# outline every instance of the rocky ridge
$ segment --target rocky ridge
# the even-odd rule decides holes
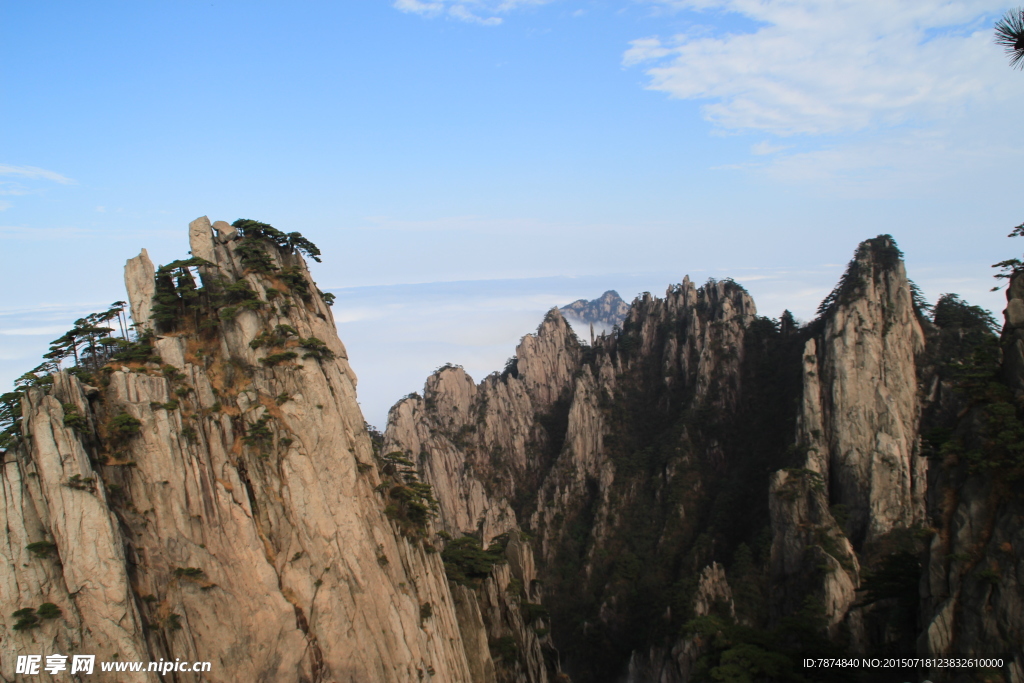
[[[25,393],[21,446],[4,454],[3,471],[4,530],[0,576],[4,609],[0,618],[6,654],[0,667],[4,680],[14,680],[15,654],[94,653],[99,659],[212,661],[210,674],[177,674],[177,680],[235,681],[240,680],[340,681],[475,680],[440,556],[386,516],[382,474],[355,398],[356,379],[327,307],[297,250],[261,238],[258,224],[245,235],[226,223],[199,218],[189,226],[193,258],[156,270],[145,251],[126,265],[126,280],[135,324],[152,332],[133,346],[135,360],[110,363],[90,377],[63,372]],[[25,608],[53,602],[62,616],[15,631],[10,606]]]
[[[732,280],[674,284],[662,298],[646,294],[636,299],[618,331],[581,343],[557,308],[521,343],[505,368],[476,383],[458,366],[446,365],[392,409],[384,437],[368,432],[355,401],[356,381],[327,305],[304,264],[320,252],[296,232],[286,235],[253,221],[211,223],[203,217],[189,225],[192,258],[155,268],[145,250],[124,269],[133,318],[141,334],[114,363],[37,378],[22,394],[20,439],[3,454],[4,537],[0,547],[0,635],[9,654],[93,652],[101,658],[211,660],[215,669],[201,680],[554,682],[567,680],[678,683],[734,675],[787,677],[800,656],[862,654],[1005,655],[1004,681],[1024,682],[1024,512],[1017,487],[1024,476],[1024,428],[1014,402],[1024,386],[1024,274],[1011,278],[1002,348],[973,308],[946,300],[960,316],[925,315],[891,236],[864,241],[816,320],[804,327],[759,316],[748,293]],[[953,671],[922,672],[935,682],[967,680]],[[13,656],[0,659],[0,677],[14,681]]]
[[[699,289],[686,279],[660,299],[646,295],[633,304],[622,335],[603,338],[591,348],[580,343],[557,309],[550,312],[535,334],[525,337],[504,372],[491,375],[477,385],[458,367],[444,368],[428,379],[423,397],[409,397],[395,406],[389,417],[385,450],[394,449],[419,457],[425,480],[433,484],[441,507],[440,523],[451,533],[479,534],[483,541],[510,530],[529,529],[540,565],[546,568],[544,600],[553,601],[552,610],[572,610],[575,606],[557,603],[579,600],[581,593],[605,594],[597,624],[602,639],[615,636],[619,619],[644,619],[633,605],[616,606],[627,586],[617,577],[604,546],[617,545],[636,562],[628,537],[635,518],[651,502],[663,508],[655,536],[680,541],[696,537],[688,516],[707,506],[707,500],[688,500],[673,488],[700,489],[700,481],[689,476],[698,470],[719,471],[726,467],[722,442],[696,424],[697,414],[729,413],[739,400],[746,328],[757,315],[749,295],[733,282],[710,283]],[[653,462],[631,463],[633,440],[648,439],[647,409],[672,415],[686,414],[693,422],[680,433],[686,453],[656,466],[662,471],[653,487],[646,476]],[[551,625],[557,638],[561,626],[563,642],[587,641],[586,622],[559,625],[554,618]],[[677,562],[682,542],[667,550],[664,562]],[[638,392],[645,393],[643,405],[635,405]],[[569,662],[578,654],[563,651]],[[658,386],[652,391],[646,383],[652,379]]]
[[[565,670],[577,681],[623,680],[672,683],[707,676],[726,653],[710,636],[717,629],[745,637],[728,624],[764,630],[756,648],[770,657],[800,653],[1011,653],[1009,680],[1020,680],[1020,590],[1019,501],[973,470],[935,466],[935,452],[922,450],[921,434],[963,418],[966,409],[947,359],[938,362],[940,329],[926,319],[892,237],[881,236],[863,243],[815,322],[799,329],[785,315],[779,323],[758,317],[750,296],[732,281],[674,285],[663,299],[646,294],[634,302],[620,332],[582,344],[554,310],[522,343],[505,369],[476,384],[457,367],[446,367],[428,379],[423,398],[411,397],[393,407],[386,436],[388,447],[419,456],[426,479],[436,486],[446,530],[489,539],[509,530],[531,534],[542,589],[536,597],[550,609],[551,646],[558,648]],[[705,600],[709,571],[729,600]],[[1008,348],[1024,347],[1014,336],[1019,325],[1007,327]],[[1007,297],[1022,299],[1023,285],[1012,284]],[[950,680],[949,672],[931,671],[932,680]],[[968,441],[973,427],[960,425]]]
[[[481,611],[492,616],[487,622],[491,646],[508,637],[526,658],[510,657],[498,671],[498,680],[545,681],[558,674],[557,656],[551,649],[541,612],[530,607],[540,603],[531,542],[522,535],[515,508],[517,492],[539,485],[536,474],[549,468],[551,455],[556,450],[550,433],[534,421],[536,415],[557,411],[573,381],[572,370],[583,350],[558,312],[546,317],[535,336],[525,337],[505,373],[491,375],[477,386],[461,367],[447,365],[428,379],[422,396],[411,396],[396,404],[390,412],[383,450],[401,452],[417,462],[425,480],[432,485],[439,504],[438,524],[451,536],[474,535],[486,547],[499,535],[511,533],[517,547],[512,591],[504,570],[497,570],[478,595]],[[501,619],[494,618],[499,613],[512,617]]]

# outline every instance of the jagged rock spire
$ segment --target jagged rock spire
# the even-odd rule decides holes
[[[125,284],[130,304],[130,309],[132,320],[138,332],[152,327],[150,320],[155,292],[155,269],[146,249],[143,248],[139,255],[127,261],[124,270]]]

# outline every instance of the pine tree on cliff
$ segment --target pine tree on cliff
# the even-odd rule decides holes
[[[1004,47],[1010,62],[1011,68],[1019,68],[1024,70],[1024,8],[1017,8],[1006,13],[994,26],[996,44]]]
[[[993,268],[999,268],[1003,271],[993,276],[996,278],[1010,280],[1015,274],[1024,270],[1024,262],[1016,258],[1011,258],[992,265]],[[1014,228],[1007,237],[1015,237],[1024,236],[1024,222]],[[1000,289],[1000,286],[996,286],[990,291],[996,291]]]

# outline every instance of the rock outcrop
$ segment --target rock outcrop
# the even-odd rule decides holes
[[[890,237],[882,236],[861,243],[841,282],[829,297],[811,338],[806,341],[802,363],[803,388],[798,421],[797,445],[805,460],[796,468],[776,473],[771,480],[773,533],[772,572],[777,588],[773,607],[777,616],[795,612],[810,593],[822,602],[834,636],[856,600],[860,569],[855,548],[862,553],[895,529],[908,529],[923,521],[927,465],[918,448],[920,409],[916,360],[924,350],[924,334],[899,251]],[[857,613],[847,625],[856,650],[864,647],[864,633]],[[841,510],[842,524],[832,514]]]
[[[609,674],[608,664],[625,665],[637,636],[627,625],[654,617],[655,623],[680,624],[686,611],[637,605],[630,584],[660,565],[678,564],[700,531],[690,518],[705,514],[710,503],[702,492],[701,469],[717,482],[726,468],[724,436],[712,435],[699,418],[739,407],[747,329],[757,317],[750,295],[732,281],[712,282],[699,289],[686,279],[660,299],[647,295],[634,302],[621,335],[600,337],[592,347],[581,343],[556,309],[549,313],[535,335],[525,336],[504,372],[491,375],[477,385],[458,367],[443,368],[428,379],[423,397],[409,397],[391,409],[384,450],[396,449],[418,459],[426,480],[433,485],[440,505],[440,522],[450,534],[472,533],[486,543],[503,532],[527,530],[535,539],[523,549],[536,551],[541,590],[524,599],[550,606],[554,642],[567,645],[560,654],[573,678]],[[695,583],[712,557],[690,556]],[[650,525],[641,549],[633,537],[637,523]],[[659,558],[647,568],[640,555],[651,551]],[[594,644],[621,637],[621,641],[595,651]],[[670,431],[676,442],[657,443]],[[551,657],[550,641],[539,643]]]
[[[563,409],[574,380],[573,374],[583,350],[563,318],[553,310],[535,334],[523,339],[506,373],[490,375],[478,385],[458,366],[446,366],[427,379],[423,397],[411,396],[396,404],[390,412],[383,450],[400,451],[417,460],[425,481],[432,485],[439,504],[439,525],[452,536],[475,535],[485,547],[502,534],[512,535],[505,549],[509,570],[500,564],[476,593],[478,609],[486,623],[500,681],[548,681],[558,672],[558,658],[551,650],[542,614],[532,546],[522,535],[516,508],[522,509],[517,493],[537,486],[559,446],[536,418]],[[467,604],[475,594],[461,590]],[[521,656],[508,655],[512,644]]]
[[[1005,323],[1002,333],[1003,359],[1003,378],[1018,397],[1024,396],[1024,279],[1019,274],[1015,274],[1011,279],[1006,289],[1007,307],[1004,312]]]
[[[125,266],[124,278],[129,297],[131,316],[138,333],[151,328],[152,305],[155,294],[155,268],[147,253],[146,249],[142,249],[138,256],[128,260]]]
[[[155,271],[145,251],[125,268],[134,321],[157,332],[133,345],[134,359],[110,364],[91,374],[92,387],[65,371],[54,376],[52,387],[30,388],[24,398],[23,444],[6,454],[3,466],[4,538],[0,544],[4,680],[13,680],[16,654],[90,653],[101,659],[212,661],[209,674],[176,674],[181,681],[473,681],[473,675],[440,557],[417,538],[406,536],[385,514],[376,458],[355,397],[355,379],[330,315],[298,252],[222,226],[216,236],[205,217],[190,224],[190,241],[205,287],[195,290],[193,264]],[[13,630],[12,611],[54,602],[62,614],[35,627]],[[162,318],[148,318],[158,300]]]
[[[805,355],[805,387],[801,438],[814,453],[807,464],[823,476],[832,504],[846,507],[848,533],[857,545],[872,542],[898,526],[910,526],[923,519],[927,461],[920,457],[917,441],[920,410],[917,381],[917,358],[924,350],[924,335],[900,254],[890,237],[882,236],[862,243],[849,267],[831,308],[825,313],[821,333],[809,341]]]

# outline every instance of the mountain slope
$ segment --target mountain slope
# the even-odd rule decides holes
[[[942,330],[925,318],[892,237],[880,236],[862,243],[816,322],[799,329],[786,314],[779,322],[760,317],[745,290],[732,281],[673,285],[662,299],[646,294],[634,302],[620,332],[581,344],[556,310],[521,344],[505,369],[476,384],[457,367],[444,368],[427,380],[424,397],[409,397],[392,408],[386,435],[387,447],[417,457],[426,480],[435,485],[447,532],[474,535],[484,543],[508,531],[532,535],[540,589],[529,601],[542,601],[551,618],[542,622],[573,681],[686,681],[726,675],[725,662],[771,662],[779,681],[803,674],[813,680],[835,680],[836,672],[799,672],[801,656],[852,653],[1010,653],[1019,639],[1020,589],[1005,560],[1020,557],[1011,524],[1018,503],[994,503],[991,480],[933,465],[919,442],[923,431],[956,426],[961,398],[950,367],[962,362],[963,346],[952,353]],[[987,577],[988,593],[975,580],[967,603],[944,549],[970,540],[1002,549],[1003,559],[973,550],[968,570]],[[996,617],[966,618],[980,604],[997,604]],[[968,441],[978,430],[959,426]],[[946,680],[947,672],[931,671],[934,680]],[[942,397],[927,388],[944,385]]]
[[[155,270],[145,252],[128,263],[126,275],[134,320],[148,330],[121,358],[92,372],[59,373],[24,393],[21,444],[4,457],[3,613],[6,649],[13,654],[85,652],[102,659],[212,661],[212,671],[201,680],[347,681],[472,680],[441,559],[416,538],[401,534],[387,516],[372,444],[355,399],[355,380],[330,315],[298,252],[252,221],[242,230],[201,218],[189,226],[193,259]],[[15,632],[11,611],[49,602],[59,606],[61,617]],[[12,681],[14,658],[3,658],[3,676]],[[179,674],[179,680],[200,680],[199,675]]]
[[[355,381],[328,306],[304,264],[320,252],[304,237],[249,220],[212,224],[203,217],[190,224],[191,258],[155,268],[144,251],[124,269],[136,335],[104,338],[118,309],[81,320],[0,404],[4,530],[0,542],[0,634],[6,647],[0,674],[12,681],[17,654],[94,653],[99,659],[212,661],[211,673],[176,673],[177,680],[591,682],[969,680],[975,673],[947,669],[872,671],[803,668],[804,658],[851,655],[1002,655],[1008,661],[986,680],[1024,681],[1024,507],[1024,420],[1024,274],[1014,273],[1001,342],[987,313],[945,294],[928,318],[891,236],[861,243],[843,278],[810,325],[760,317],[748,292],[732,280],[674,284],[661,298],[646,294],[634,301],[620,329],[584,344],[556,308],[520,344],[505,368],[476,383],[458,366],[445,366],[392,408],[384,436],[367,429],[356,402]]]

